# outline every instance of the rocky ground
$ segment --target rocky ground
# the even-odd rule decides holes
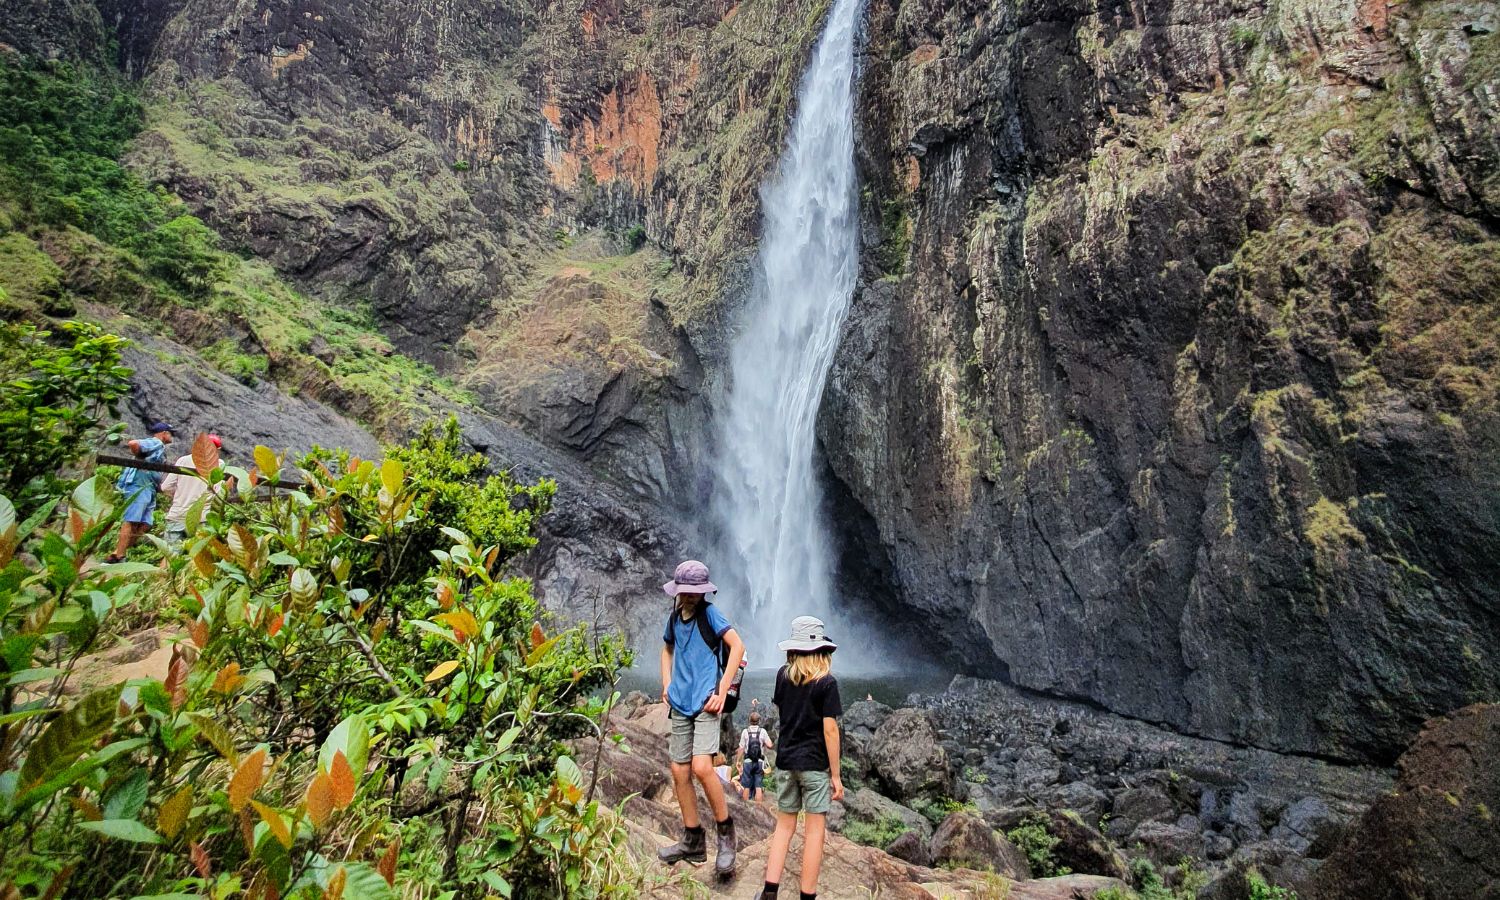
[[[1148,896],[1154,879],[1175,897],[1234,900],[1252,897],[1252,877],[1310,899],[1500,897],[1500,830],[1493,827],[1493,811],[1500,803],[1494,760],[1500,752],[1500,705],[1476,705],[1430,722],[1400,763],[1398,779],[1382,769],[1344,766],[1196,739],[1072,703],[1040,700],[1003,685],[958,678],[946,692],[894,709],[869,699],[848,705],[844,720],[846,797],[830,817],[831,837],[820,897],[1089,898],[1113,888],[1112,897]],[[655,849],[674,840],[679,820],[667,773],[665,707],[636,692],[611,719],[611,731],[626,738],[623,747],[605,745],[600,792],[611,803],[623,803],[635,851],[651,864]],[[773,819],[769,807],[732,800],[744,847],[738,878],[720,885],[696,869],[687,873],[714,894],[749,896],[762,867]],[[665,880],[654,896],[684,896],[684,884]]]

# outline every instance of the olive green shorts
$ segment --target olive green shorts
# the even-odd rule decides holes
[[[777,773],[777,797],[778,807],[781,812],[792,814],[803,811],[812,814],[827,814],[831,808],[831,772],[826,770],[808,771],[794,771],[782,770]]]
[[[669,713],[670,728],[669,755],[672,763],[690,763],[694,756],[713,756],[720,752],[720,715],[701,712],[690,720],[673,709]]]

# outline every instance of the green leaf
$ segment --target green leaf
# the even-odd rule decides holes
[[[99,833],[111,838],[137,843],[150,844],[160,844],[164,842],[162,837],[140,822],[132,819],[106,819],[98,821],[78,823],[78,827]]]
[[[209,715],[201,713],[189,713],[188,718],[197,728],[200,735],[225,759],[232,765],[238,765],[238,757],[233,736],[227,728]]]
[[[343,863],[347,873],[342,900],[395,900],[395,893],[375,868],[366,863]]]
[[[114,723],[116,709],[123,685],[114,685],[88,694],[72,707],[50,722],[31,746],[19,776],[19,789],[24,792],[46,783],[72,766]]]
[[[285,552],[277,552],[270,555],[268,562],[273,565],[282,566],[295,566],[299,565],[299,560],[295,557]]]
[[[109,507],[103,498],[101,491],[101,477],[97,474],[79,483],[72,493],[71,504],[86,520],[96,521],[108,511]]]
[[[290,581],[291,594],[295,602],[306,604],[314,600],[317,594],[317,581],[314,575],[305,568],[298,568],[293,571]]]
[[[126,562],[100,564],[97,568],[102,573],[109,576],[122,576],[157,573],[161,570],[156,564],[134,561],[124,561]]]
[[[35,682],[49,680],[63,674],[62,670],[50,667],[39,667],[21,671],[9,676],[4,683],[7,687],[13,687]]]
[[[343,752],[357,780],[364,773],[368,760],[370,733],[368,723],[362,715],[355,714],[346,718],[335,727],[323,744],[319,753],[319,766],[325,772],[330,769],[334,757],[339,751]]]
[[[258,444],[253,450],[253,459],[262,476],[268,479],[276,480],[280,469],[280,464],[274,452],[267,447]]]
[[[564,782],[578,788],[582,788],[584,781],[584,776],[579,766],[570,756],[562,755],[556,760],[556,772],[559,779]]]
[[[388,458],[383,461],[380,471],[380,478],[383,487],[393,498],[399,493],[404,475],[404,470],[400,461],[394,458]]]
[[[122,819],[133,820],[144,806],[148,796],[149,778],[147,770],[143,768],[138,768],[108,792],[104,798],[102,809],[105,820]]]

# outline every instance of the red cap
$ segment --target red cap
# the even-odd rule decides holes
[[[207,437],[217,448],[222,448],[223,444],[221,437],[215,434],[208,434]]]

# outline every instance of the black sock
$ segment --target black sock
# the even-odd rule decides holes
[[[704,829],[701,825],[699,826],[684,826],[685,830],[689,833],[702,833]]]
[[[733,820],[732,816],[727,816],[725,819],[716,823],[718,829],[721,833],[733,824]]]
[[[779,886],[777,883],[765,882],[762,893],[762,896],[766,898],[773,898],[777,896]]]
[[[816,900],[816,893],[800,892],[800,900]]]

